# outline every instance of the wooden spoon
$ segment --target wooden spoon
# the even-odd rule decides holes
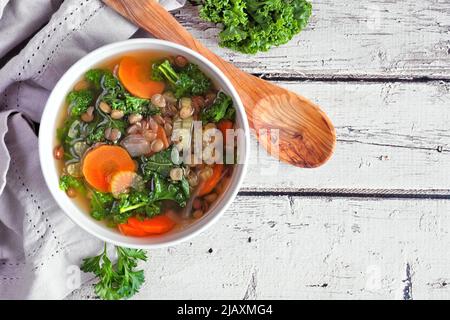
[[[153,0],[102,0],[108,5],[122,15],[158,38],[183,45],[203,55],[213,63],[230,79],[240,96],[246,111],[250,126],[256,130],[256,135],[261,145],[272,155],[283,161],[296,166],[309,168],[320,166],[328,160],[333,152],[336,139],[334,127],[324,112],[317,106],[305,98],[292,92],[244,72],[219,57],[206,48],[197,40],[169,13],[158,3]],[[274,139],[273,134],[267,134],[268,130],[278,129],[279,137]]]

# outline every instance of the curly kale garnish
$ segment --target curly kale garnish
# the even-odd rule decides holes
[[[200,11],[200,17],[207,21],[221,24],[223,28],[219,35],[219,43],[221,46],[245,53],[252,54],[262,51],[267,51],[273,46],[277,46],[287,43],[292,37],[298,33],[307,25],[312,9],[311,3],[305,0],[237,0],[233,1],[223,0],[203,0],[203,6]]]

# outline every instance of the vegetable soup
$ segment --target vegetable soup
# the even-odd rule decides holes
[[[103,221],[111,228],[116,228],[124,235],[138,237],[153,236],[169,232],[185,226],[204,216],[225,191],[231,178],[235,161],[223,161],[223,155],[231,150],[235,154],[234,138],[229,133],[235,126],[235,110],[232,99],[218,88],[198,67],[182,56],[173,56],[151,52],[136,52],[113,59],[87,72],[67,96],[63,117],[56,133],[58,144],[54,149],[54,156],[60,164],[60,188],[96,220]]]

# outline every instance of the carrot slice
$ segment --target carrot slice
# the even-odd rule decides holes
[[[233,127],[233,122],[229,120],[222,120],[217,124],[217,128],[221,131],[223,138],[223,145],[226,146],[226,133],[228,129],[232,129]]]
[[[119,195],[119,194],[124,192],[134,184],[138,175],[133,171],[119,171],[112,175],[111,179],[110,186],[111,193],[113,193],[113,195]]]
[[[203,196],[210,193],[216,186],[221,179],[224,166],[223,164],[215,164],[213,168],[213,173],[209,179],[200,182],[200,184],[198,190],[198,196]]]
[[[143,237],[148,235],[145,231],[135,228],[125,223],[124,224],[120,224],[118,225],[119,231],[123,234],[127,236],[142,237]]]
[[[166,135],[166,133],[163,127],[158,125],[158,128],[156,134],[157,134],[157,138],[161,140],[162,141],[164,145],[164,149],[167,149],[169,147],[169,143],[168,139]]]
[[[83,161],[82,170],[85,180],[93,187],[99,191],[104,192],[110,192],[110,182],[112,175],[119,171],[135,171],[136,167],[134,162],[126,150],[118,146],[103,145],[98,147],[87,153]]]
[[[175,222],[167,216],[163,215],[159,215],[149,219],[146,219],[142,221],[134,217],[128,218],[128,225],[132,227],[143,231],[149,234],[162,234],[167,232],[171,230],[175,226]]]
[[[125,57],[121,59],[119,66],[118,75],[120,80],[127,90],[132,94],[141,98],[150,99],[154,95],[163,92],[165,85],[163,82],[156,81],[152,81],[150,77],[151,75],[151,68],[147,65],[138,61],[134,58],[130,57]]]

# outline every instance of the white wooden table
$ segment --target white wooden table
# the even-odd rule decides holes
[[[288,44],[256,56],[241,55],[217,47],[217,29],[199,20],[196,7],[188,6],[176,14],[179,21],[204,43],[220,55],[245,70],[271,80],[306,96],[321,105],[335,123],[338,139],[336,153],[326,166],[313,170],[304,170],[277,163],[260,151],[260,164],[251,166],[240,194],[221,220],[211,228],[191,241],[174,247],[149,252],[150,260],[145,266],[147,282],[136,298],[145,299],[169,299],[174,298],[197,299],[310,299],[314,298],[347,299],[397,299],[450,298],[450,10],[450,0],[403,1],[369,0],[355,1],[313,0],[313,16],[307,29]],[[92,286],[88,283],[69,298],[93,298]]]

